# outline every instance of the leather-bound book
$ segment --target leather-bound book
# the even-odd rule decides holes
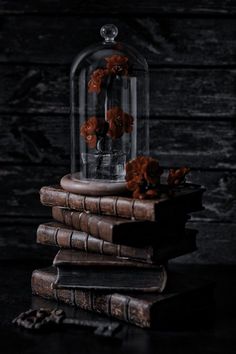
[[[134,199],[130,197],[118,196],[107,196],[97,197],[81,195],[67,192],[58,186],[45,186],[40,189],[40,199],[42,204],[48,206],[58,206],[79,211],[86,211],[95,214],[109,215],[138,220],[155,221],[165,220],[169,222],[169,220],[175,219],[176,214],[187,214],[191,212],[202,210],[202,196],[204,189],[198,185],[191,184],[187,184],[176,188],[170,196],[165,192],[162,193],[158,199],[146,200]]]
[[[200,309],[207,309],[213,302],[213,286],[207,282],[197,279],[190,275],[186,276],[182,274],[175,274],[168,276],[168,282],[165,290],[162,294],[154,293],[145,294],[143,293],[129,293],[107,292],[84,289],[66,288],[53,288],[52,284],[54,284],[57,276],[56,268],[51,267],[49,268],[35,270],[32,275],[31,287],[33,295],[38,295],[46,299],[53,299],[57,301],[102,314],[142,327],[155,327],[162,322],[165,322],[166,318],[170,321],[180,322],[184,315],[187,314],[191,317],[198,313]],[[202,321],[206,319],[201,311]]]
[[[169,259],[188,253],[192,252],[196,250],[196,230],[186,229],[181,236],[171,239],[163,237],[162,241],[153,245],[149,245],[144,247],[133,247],[125,245],[108,242],[94,237],[84,232],[75,230],[63,224],[54,222],[49,222],[51,223],[40,224],[37,230],[37,243],[45,245],[50,245],[62,248],[75,249],[93,253],[108,255],[151,263],[155,263],[160,264],[165,262]]]
[[[182,215],[176,220],[172,220],[172,222],[162,224],[161,222],[140,221],[111,216],[107,216],[75,211],[59,207],[52,207],[52,218],[57,221],[73,228],[73,229],[85,232],[95,237],[112,243],[132,245],[146,245],[154,242],[157,243],[162,239],[170,235],[174,235],[174,237],[178,237],[178,234],[182,234],[187,220],[187,215]]]
[[[123,291],[142,292],[162,292],[166,286],[167,274],[164,266],[158,265],[150,265],[146,263],[138,262],[131,260],[122,260],[118,258],[110,256],[89,253],[73,250],[65,250],[65,249],[58,252],[54,259],[53,264],[57,269],[57,277],[55,283],[52,285],[56,288],[68,288],[84,289],[103,290],[125,292]]]

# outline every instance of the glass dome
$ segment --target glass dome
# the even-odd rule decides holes
[[[102,26],[100,33],[103,38],[101,43],[89,47],[78,55],[72,65],[70,77],[71,111],[71,180],[79,182],[94,182],[112,185],[125,183],[125,166],[128,161],[140,154],[147,154],[149,146],[149,129],[148,125],[149,97],[149,88],[148,65],[143,56],[130,46],[115,41],[118,31],[116,26],[110,24]]]

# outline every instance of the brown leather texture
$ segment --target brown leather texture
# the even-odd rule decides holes
[[[64,249],[59,251],[54,259],[53,264],[57,269],[57,277],[56,281],[52,286],[56,288],[70,288],[83,289],[104,290],[124,292],[130,291],[135,292],[143,292],[147,293],[152,292],[161,292],[165,289],[167,278],[167,274],[164,265],[152,265],[142,262],[126,259],[121,259],[116,257],[82,252],[77,250],[70,250]]]
[[[96,215],[91,213],[81,212],[54,206],[52,209],[52,216],[54,220],[71,227],[76,230],[79,230],[87,233],[97,238],[114,243],[132,245],[146,245],[152,243],[158,243],[163,237],[167,237],[167,235],[173,235],[177,236],[178,233],[183,233],[183,232],[187,219],[186,215],[177,215],[175,219],[173,219],[171,223],[167,223],[144,221],[140,221],[111,216],[101,215]],[[146,237],[143,237],[144,233]]]
[[[52,285],[56,279],[56,270],[53,266],[49,268],[41,269],[33,271],[31,282],[33,295],[38,295],[44,298],[51,299],[87,310],[92,311],[112,317],[142,327],[155,327],[161,321],[168,319],[175,322],[177,318],[181,318],[185,312],[188,313],[200,310],[210,305],[213,300],[213,287],[211,283],[188,275],[178,274],[171,274],[165,292],[161,294],[156,293],[148,294],[136,294],[132,293],[122,294],[115,292],[75,289],[71,288],[53,289]]]
[[[49,222],[38,226],[37,233],[37,243],[47,245],[57,246],[61,248],[73,249],[88,252],[101,254],[110,256],[114,256],[122,258],[126,258],[149,263],[155,263],[159,264],[167,261],[167,260],[192,251],[196,250],[196,231],[186,229],[181,236],[170,239],[164,238],[159,245],[150,245],[143,247],[134,247],[118,244],[111,243],[94,237],[82,231],[73,230],[72,228],[57,222]]]
[[[155,221],[174,217],[175,213],[181,213],[186,214],[194,211],[198,211],[202,209],[202,194],[205,190],[198,185],[188,184],[174,190],[174,195],[168,196],[165,192],[158,199],[152,200],[142,200],[118,196],[105,196],[99,197],[85,196],[67,192],[58,186],[45,186],[40,189],[40,200],[43,205],[52,206],[58,206],[68,208],[73,210],[89,212],[96,214],[109,215],[138,220]]]

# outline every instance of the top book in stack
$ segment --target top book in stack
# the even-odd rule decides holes
[[[40,199],[42,204],[48,206],[57,206],[67,208],[73,210],[89,212],[94,214],[103,215],[108,215],[137,220],[153,221],[168,220],[172,219],[176,214],[181,215],[201,210],[203,209],[202,204],[202,195],[205,189],[200,186],[195,184],[185,184],[175,188],[171,197],[167,192],[163,192],[158,199],[146,200],[135,199],[131,197],[123,196],[104,196],[98,197],[81,195],[65,191],[59,186],[45,186],[40,189]]]

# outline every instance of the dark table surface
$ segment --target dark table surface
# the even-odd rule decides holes
[[[22,262],[5,261],[0,264],[1,289],[0,298],[0,353],[35,353],[59,353],[85,353],[107,353],[111,354],[122,353],[182,353],[223,353],[227,354],[236,353],[236,284],[235,273],[236,267],[224,266],[203,266],[179,265],[174,267],[181,271],[191,274],[203,276],[211,281],[215,281],[215,302],[213,314],[209,317],[202,314],[202,320],[196,323],[194,318],[178,327],[172,328],[171,323],[169,328],[154,330],[143,329],[122,323],[122,328],[115,338],[103,338],[95,336],[90,329],[72,328],[54,329],[46,332],[34,333],[18,328],[11,324],[12,319],[21,312],[28,309],[33,305],[39,307],[54,307],[54,303],[31,296],[30,279],[32,270],[46,265],[45,262],[30,260]],[[104,317],[98,315],[64,306],[69,315],[76,312],[76,316],[85,319],[93,319],[104,320]]]

